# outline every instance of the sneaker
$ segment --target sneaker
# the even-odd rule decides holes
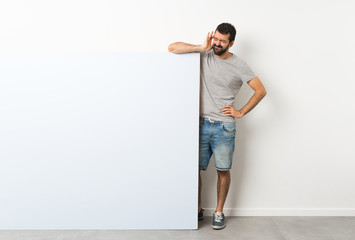
[[[221,212],[216,211],[213,215],[213,217],[212,228],[217,230],[219,229],[223,229],[225,226],[225,217],[223,213]]]
[[[203,220],[204,214],[203,216],[203,211],[205,210],[201,209],[198,213],[198,218],[199,222],[201,220]]]

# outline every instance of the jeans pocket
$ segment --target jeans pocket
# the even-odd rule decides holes
[[[235,133],[236,131],[236,123],[234,122],[224,122],[222,127],[223,131],[230,133]]]

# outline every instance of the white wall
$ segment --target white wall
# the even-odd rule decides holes
[[[231,51],[246,60],[265,85],[268,95],[251,113],[238,121],[237,145],[232,173],[232,183],[226,206],[227,214],[246,215],[355,215],[354,164],[355,155],[352,149],[355,133],[354,125],[355,115],[352,110],[354,83],[350,70],[355,59],[353,15],[354,4],[352,0],[332,1],[284,1],[278,0],[264,1],[260,0],[244,1],[109,1],[30,1],[18,0],[0,2],[0,50],[36,51],[41,50],[108,51],[153,51],[166,52],[168,44],[175,41],[181,41],[198,44],[202,43],[208,32],[213,30],[220,22],[231,22],[238,30],[236,42]],[[203,207],[212,211],[216,204],[215,189],[215,172],[212,164],[204,177]],[[241,107],[253,93],[245,85],[237,98],[237,107]]]

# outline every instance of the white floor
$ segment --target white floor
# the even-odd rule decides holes
[[[153,230],[140,230],[136,231],[126,230],[67,230],[63,231],[51,230],[0,230],[0,240],[48,240],[52,239],[59,240],[123,240],[127,239],[136,240],[143,240],[158,239],[165,240],[169,239],[194,240],[224,239],[251,240],[355,240],[355,217],[276,217],[226,217],[226,228],[222,230],[213,230],[210,226],[212,220],[211,217],[205,217],[205,219],[199,222],[199,230],[183,230],[173,231],[165,230],[161,231]],[[159,221],[159,220],[152,217],[152,221]]]

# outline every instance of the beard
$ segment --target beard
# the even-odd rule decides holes
[[[212,47],[214,52],[214,53],[219,56],[224,54],[228,49],[228,45],[227,47],[223,49],[222,46],[216,46],[214,43]],[[219,49],[216,49],[216,47],[219,47]]]

